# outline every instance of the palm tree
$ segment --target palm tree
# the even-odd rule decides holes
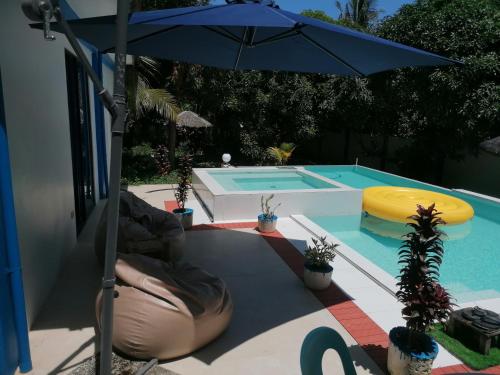
[[[348,21],[363,27],[367,27],[377,18],[381,11],[375,8],[376,6],[377,0],[347,0],[344,5],[338,0],[336,0],[336,7],[340,12],[339,19]]]
[[[128,103],[130,118],[133,121],[137,120],[147,113],[155,112],[165,120],[165,131],[168,142],[169,160],[172,168],[174,167],[175,161],[176,118],[180,111],[176,101],[172,94],[165,89],[158,87],[161,81],[161,63],[154,59],[140,56],[142,57],[135,57],[133,65],[127,69],[127,85]]]
[[[293,152],[296,148],[295,144],[291,143],[283,143],[278,147],[269,147],[268,150],[269,155],[273,158],[276,164],[279,165],[286,165],[291,157]]]
[[[160,63],[158,61],[148,57],[136,57],[134,63],[127,71],[127,85],[129,109],[132,118],[137,119],[149,112],[155,112],[167,121],[175,121],[179,109],[173,95],[163,88],[157,88],[158,83],[161,79]]]

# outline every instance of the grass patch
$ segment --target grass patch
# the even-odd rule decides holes
[[[493,366],[500,365],[500,348],[496,347],[490,349],[490,355],[483,355],[472,350],[465,346],[457,340],[446,333],[442,324],[437,324],[429,333],[434,339],[468,366],[475,370],[482,370]]]
[[[147,177],[136,177],[132,178],[122,177],[121,182],[122,185],[129,185],[133,186],[133,185],[156,184],[177,184],[178,178],[176,172],[173,172],[165,176],[159,176],[159,175]]]

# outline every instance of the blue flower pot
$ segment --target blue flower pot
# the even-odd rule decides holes
[[[263,214],[262,214],[258,216],[258,228],[260,232],[265,233],[271,233],[275,231],[276,231],[276,227],[278,218],[276,215],[269,217]]]
[[[428,335],[422,334],[421,338],[425,345],[424,351],[420,352],[413,352],[408,346],[408,338],[409,330],[405,327],[394,327],[389,334],[389,344],[387,365],[390,375],[404,375],[431,374],[433,362],[438,353],[438,345],[434,339]]]
[[[178,218],[182,225],[185,230],[187,230],[191,228],[193,224],[193,209],[188,208],[184,208],[184,209],[179,208],[173,210],[174,215]]]

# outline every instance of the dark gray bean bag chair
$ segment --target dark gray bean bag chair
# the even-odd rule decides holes
[[[142,254],[163,260],[167,262],[175,262],[182,258],[184,250],[185,238],[183,227],[174,214],[153,207],[130,192],[121,191],[120,202],[117,247],[117,252],[128,254]],[[95,252],[100,262],[104,264],[104,258],[106,239],[107,205],[103,212],[97,228],[95,240]]]

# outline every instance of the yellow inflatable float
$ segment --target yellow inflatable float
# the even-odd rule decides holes
[[[395,222],[408,222],[408,217],[415,214],[417,204],[427,206],[435,202],[437,211],[442,213],[441,217],[448,224],[458,224],[466,222],[474,216],[474,211],[470,204],[458,198],[436,192],[412,188],[388,186],[382,186],[378,187],[372,187],[364,189],[363,196],[363,210],[376,217]]]

